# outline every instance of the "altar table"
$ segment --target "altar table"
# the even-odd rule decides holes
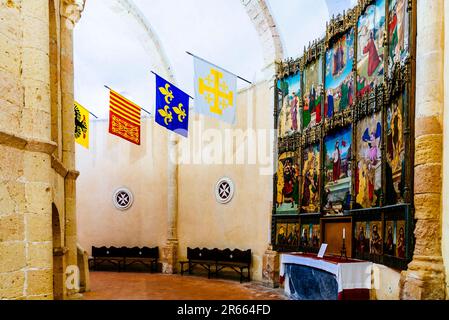
[[[280,279],[284,286],[285,293],[293,299],[302,300],[369,300],[369,293],[371,288],[372,270],[373,265],[371,262],[327,256],[323,258],[317,258],[316,254],[291,253],[281,255],[280,264]]]

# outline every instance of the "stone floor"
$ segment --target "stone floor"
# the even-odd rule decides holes
[[[284,300],[288,299],[284,296],[282,289],[270,289],[253,282],[240,284],[239,281],[219,279],[207,279],[207,276],[194,276],[166,275],[159,273],[128,273],[106,272],[90,272],[91,292],[85,293],[84,300]]]

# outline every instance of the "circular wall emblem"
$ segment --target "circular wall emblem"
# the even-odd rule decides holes
[[[117,209],[122,210],[122,211],[127,210],[132,206],[133,202],[133,195],[132,193],[129,189],[125,188],[119,188],[114,192],[113,197],[113,201],[114,205]]]
[[[232,200],[234,193],[234,184],[232,180],[230,178],[224,177],[217,182],[215,189],[215,194],[217,202],[224,204],[228,203]]]

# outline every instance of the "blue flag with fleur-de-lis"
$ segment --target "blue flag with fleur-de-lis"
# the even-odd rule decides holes
[[[189,136],[188,135],[189,103],[189,95],[184,92],[155,73],[156,77],[156,106],[155,121],[160,125],[172,131],[185,137]]]

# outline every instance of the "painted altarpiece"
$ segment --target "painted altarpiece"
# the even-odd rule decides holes
[[[272,233],[274,249],[280,251],[293,251],[316,252],[325,239],[322,226],[326,225],[327,232],[333,229],[330,224],[347,223],[352,224],[350,247],[352,257],[375,262],[399,269],[405,269],[411,260],[413,251],[413,174],[414,84],[415,63],[412,58],[416,53],[416,0],[359,0],[355,7],[333,18],[327,23],[325,38],[311,43],[300,59],[291,59],[277,63],[275,106],[275,128],[278,133],[278,147],[275,157],[278,161],[278,169],[274,179],[274,197]],[[298,196],[293,201],[279,190],[284,190],[285,182],[278,179],[285,170],[286,159],[295,159],[293,167],[297,168]],[[287,234],[288,223],[298,222],[299,238],[296,248],[290,243],[284,246],[277,241],[278,227],[283,224]],[[297,116],[297,126],[292,122]],[[332,235],[331,239],[339,239]]]

